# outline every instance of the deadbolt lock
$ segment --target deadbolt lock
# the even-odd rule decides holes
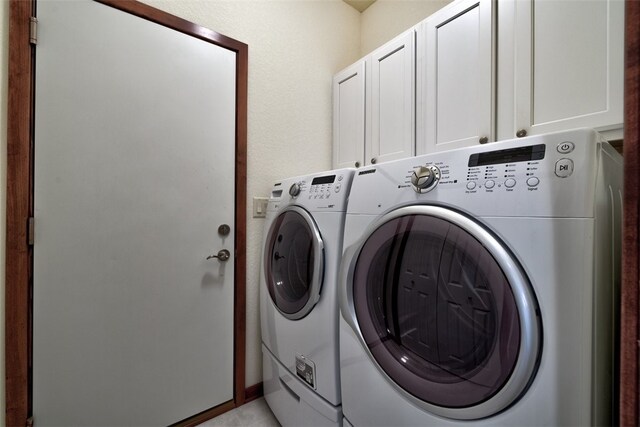
[[[229,235],[230,231],[230,226],[227,224],[223,224],[218,227],[218,233],[223,236],[225,236]]]

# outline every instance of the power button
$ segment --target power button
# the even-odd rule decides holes
[[[567,141],[560,143],[557,147],[557,151],[562,154],[567,154],[573,151],[575,147],[574,143],[569,141]]]

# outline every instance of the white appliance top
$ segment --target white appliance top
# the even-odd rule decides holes
[[[346,211],[349,194],[355,169],[351,168],[346,168],[307,175],[289,178],[276,182],[272,188],[268,204],[267,211],[277,211],[288,205],[297,205],[314,212],[342,212]]]
[[[594,217],[597,173],[602,174],[600,156],[610,156],[622,169],[622,157],[596,132],[587,128],[516,139],[425,155],[374,165],[359,169],[354,176],[347,214],[381,214],[397,207],[419,203],[433,203],[457,208],[477,216],[568,217]],[[415,189],[415,185],[432,181],[420,194]],[[428,169],[423,176],[420,172]]]

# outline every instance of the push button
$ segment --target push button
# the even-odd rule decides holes
[[[573,160],[566,158],[562,158],[556,162],[555,167],[555,172],[556,176],[563,178],[569,177],[572,173],[574,168]]]
[[[472,190],[476,188],[476,183],[473,181],[471,181],[466,184],[466,188],[469,190]]]
[[[562,154],[567,154],[573,151],[575,147],[574,143],[569,141],[567,141],[560,143],[557,147],[557,151]]]
[[[531,177],[527,179],[527,185],[530,187],[536,187],[539,183],[539,179],[536,177]]]
[[[494,188],[495,184],[495,181],[491,180],[487,180],[485,183],[485,188],[490,189]]]
[[[504,183],[507,188],[512,188],[516,185],[516,181],[517,180],[510,178],[506,180],[505,183]]]
[[[334,186],[334,190],[337,194],[339,192],[341,188],[341,184],[336,184],[335,188]]]

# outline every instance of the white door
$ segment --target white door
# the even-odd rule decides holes
[[[414,29],[410,29],[383,46],[375,50],[369,57],[371,70],[370,95],[367,101],[370,116],[370,125],[366,125],[371,133],[366,137],[367,143],[365,150],[367,164],[376,163],[413,156],[415,152],[415,37]]]
[[[506,98],[505,107],[500,106],[498,121],[501,138],[513,138],[519,130],[521,135],[533,135],[581,127],[591,127],[601,131],[622,128],[623,108],[624,1],[616,0],[569,1],[529,0],[518,0],[501,3],[500,27],[502,31],[500,43],[506,45],[499,50],[504,64],[500,78]]]
[[[92,1],[38,1],[38,31],[35,115],[35,215],[33,341],[33,412],[36,425],[167,425],[233,399],[234,198],[236,53]],[[232,256],[227,262],[205,258],[225,248]],[[218,227],[225,222],[232,230],[226,238],[218,233]]]
[[[431,16],[419,26],[418,45],[419,66],[417,78],[418,85],[418,132],[416,146],[417,154],[421,154],[464,147],[494,140],[493,123],[494,112],[493,67],[493,0],[467,0],[455,2]]]
[[[359,167],[364,165],[365,153],[365,81],[366,60],[361,60],[336,74],[333,79],[333,167],[336,169],[348,167]]]

